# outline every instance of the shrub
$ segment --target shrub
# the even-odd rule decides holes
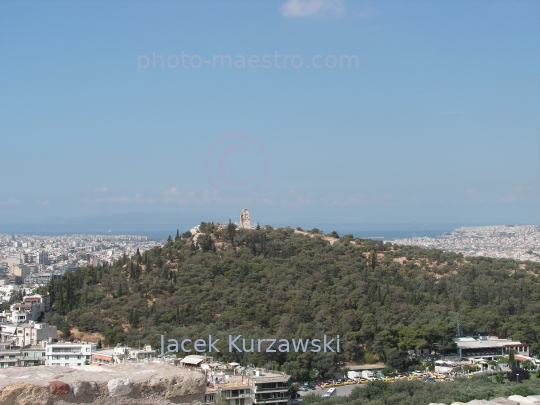
[[[520,395],[526,397],[530,395],[537,395],[537,392],[533,390],[528,386],[521,385],[516,387],[512,390],[512,394],[515,395]]]
[[[508,380],[510,381],[517,382],[521,382],[530,378],[530,372],[524,369],[515,367],[509,374],[508,372]]]
[[[371,353],[368,352],[364,354],[364,361],[368,364],[372,364],[376,363],[376,359],[374,355]]]
[[[310,393],[303,397],[302,402],[303,405],[307,405],[319,403],[324,401],[323,400],[322,396],[311,393]]]

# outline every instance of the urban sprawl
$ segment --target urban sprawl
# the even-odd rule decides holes
[[[224,364],[206,355],[189,355],[181,359],[172,353],[164,353],[163,338],[161,352],[148,345],[138,349],[121,345],[113,348],[101,348],[100,344],[79,341],[67,342],[59,339],[57,328],[42,321],[44,314],[51,310],[50,296],[38,294],[37,289],[69,271],[86,266],[109,266],[124,255],[129,257],[163,244],[164,241],[152,241],[143,236],[79,235],[59,236],[0,235],[0,303],[9,303],[9,310],[0,311],[0,368],[28,366],[50,366],[77,367],[91,364],[103,366],[127,363],[167,363],[182,367],[203,371],[207,378],[207,389],[203,399],[205,403],[216,403],[216,398],[225,398],[230,405],[264,402],[268,405],[286,404],[291,402],[290,375],[251,367],[242,367],[237,363]],[[395,242],[462,253],[467,256],[485,256],[540,261],[540,226],[493,226],[462,228],[436,238],[423,238],[403,239]],[[435,373],[430,376],[412,374],[407,378],[441,378],[449,381],[466,364],[474,364],[478,370],[486,370],[490,361],[507,356],[512,350],[521,361],[529,361],[535,368],[540,361],[530,356],[529,344],[486,334],[468,337],[459,332],[454,339],[456,350],[446,355],[437,354]],[[348,373],[342,376],[344,383],[363,383],[377,378],[388,379],[372,366],[356,368],[351,366]],[[411,351],[410,356],[430,356],[434,354]],[[321,387],[330,388],[331,383]],[[337,386],[344,384],[333,382]]]
[[[465,256],[480,256],[512,259],[522,261],[531,261],[540,262],[540,226],[521,225],[519,226],[494,226],[462,227],[448,234],[444,234],[435,238],[421,237],[408,238],[395,240],[394,243],[405,245],[412,245],[427,248],[435,248],[457,253],[461,253]]]

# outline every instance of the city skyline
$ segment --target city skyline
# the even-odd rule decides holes
[[[538,26],[540,4],[532,1],[428,2],[413,3],[327,0],[278,0],[261,3],[173,2],[154,3],[34,2],[3,2],[0,8],[1,89],[0,128],[4,142],[0,157],[0,224],[72,222],[108,217],[142,223],[220,221],[236,217],[242,208],[249,208],[263,223],[397,223],[540,224],[540,33]]]

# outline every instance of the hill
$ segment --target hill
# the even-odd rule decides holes
[[[223,360],[264,365],[276,363],[297,377],[306,376],[315,369],[322,376],[332,363],[339,361],[373,361],[376,356],[397,368],[406,366],[405,352],[411,349],[450,349],[457,322],[461,322],[466,334],[484,331],[529,343],[533,352],[540,350],[540,284],[538,279],[540,264],[502,259],[466,258],[459,254],[355,238],[350,235],[329,239],[312,231],[310,235],[287,228],[238,229],[232,224],[222,228],[203,222],[195,244],[189,231],[164,245],[130,258],[124,257],[111,267],[88,267],[69,273],[48,287],[54,310],[46,319],[68,335],[74,326],[81,332],[100,332],[105,344],[128,343],[136,346],[140,343],[160,347],[160,336],[195,339],[211,335],[225,344],[229,333],[247,338],[305,339],[329,335],[341,337],[341,351],[337,353],[230,353],[222,350],[217,356]]]

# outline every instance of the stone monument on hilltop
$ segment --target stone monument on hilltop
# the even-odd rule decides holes
[[[252,228],[250,220],[249,212],[247,209],[243,209],[240,214],[240,220],[239,227],[244,228]]]

